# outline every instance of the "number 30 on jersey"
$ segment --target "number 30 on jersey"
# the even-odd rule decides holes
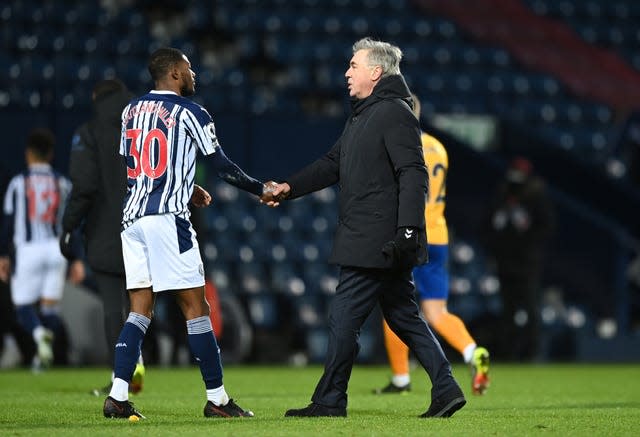
[[[133,167],[128,165],[127,170],[128,178],[135,179],[142,173],[149,178],[155,179],[163,176],[166,171],[167,165],[167,138],[164,132],[158,128],[154,128],[144,135],[142,135],[142,129],[127,129],[125,132],[126,139],[131,141],[127,144],[127,153],[133,160]]]

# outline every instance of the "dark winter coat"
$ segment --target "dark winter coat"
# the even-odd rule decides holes
[[[352,112],[340,137],[328,153],[286,180],[291,187],[291,197],[295,198],[337,183],[339,187],[339,217],[330,262],[345,266],[375,268],[392,268],[392,259],[381,252],[385,243],[394,239],[398,227],[410,226],[420,229],[420,264],[426,262],[426,239],[424,215],[425,199],[428,187],[428,177],[421,147],[419,123],[412,111],[410,93],[402,76],[393,75],[384,78],[375,86],[370,97],[352,102]]]
[[[72,191],[63,216],[63,230],[70,231],[76,229],[84,222],[84,234],[88,264],[94,270],[111,273],[124,273],[120,231],[123,199],[126,192],[126,167],[119,153],[119,147],[121,132],[121,112],[132,97],[128,92],[117,91],[99,97],[94,103],[94,114],[90,121],[79,127],[72,139],[70,166],[70,175],[73,185]]]

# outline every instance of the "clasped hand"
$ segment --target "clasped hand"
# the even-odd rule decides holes
[[[289,196],[291,188],[288,183],[277,183],[273,181],[267,181],[263,186],[263,192],[260,198],[260,202],[268,206],[273,207],[277,207],[281,201],[285,199]]]

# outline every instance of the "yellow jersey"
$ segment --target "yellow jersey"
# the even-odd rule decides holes
[[[448,156],[445,148],[437,139],[423,132],[421,135],[421,141],[423,150],[424,158],[429,176],[429,190],[425,210],[425,218],[428,244],[443,245],[448,244],[448,230],[444,213],[446,201],[446,177],[448,169]]]

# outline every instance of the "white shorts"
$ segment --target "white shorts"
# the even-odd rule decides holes
[[[198,287],[205,285],[203,265],[195,232],[189,221],[171,214],[144,216],[125,229],[121,234],[127,289],[132,289],[152,287],[154,292],[169,290],[179,290]]]
[[[11,279],[11,291],[13,303],[17,305],[26,305],[36,303],[42,298],[61,301],[65,282],[67,262],[60,252],[58,240],[54,238],[43,241],[25,243],[16,248],[14,272]]]

